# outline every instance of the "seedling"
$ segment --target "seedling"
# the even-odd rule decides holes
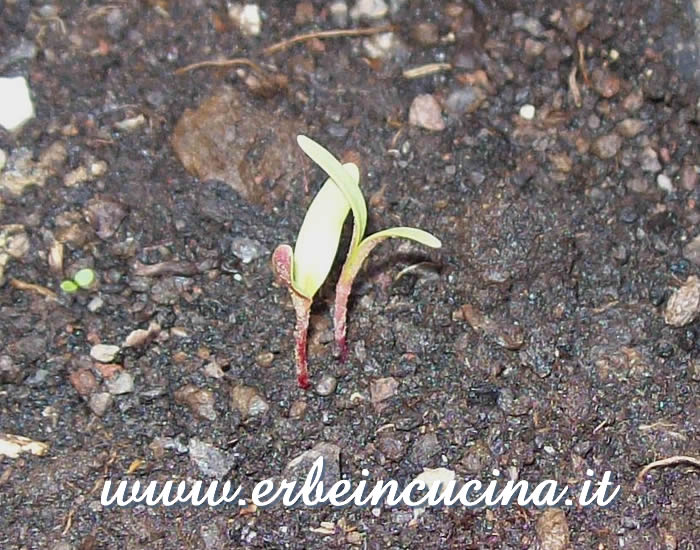
[[[96,278],[95,272],[89,268],[84,268],[76,272],[72,280],[68,279],[61,282],[60,287],[65,293],[73,293],[79,290],[80,288],[85,289],[89,289],[93,284]]]
[[[349,213],[350,207],[340,188],[329,178],[324,184],[309,206],[299,232],[294,250],[287,244],[279,245],[275,250],[272,257],[272,266],[278,280],[289,289],[296,316],[296,324],[294,332],[297,375],[298,385],[306,390],[309,386],[307,351],[307,338],[310,310],[313,298],[327,277],[336,254],[344,221]],[[341,170],[356,186],[359,179],[359,171],[356,165],[349,163],[341,166]]]
[[[433,248],[441,248],[441,241],[426,231],[410,227],[396,227],[380,231],[364,238],[367,222],[367,207],[359,185],[359,178],[350,172],[328,151],[322,146],[305,136],[298,136],[297,141],[302,150],[338,185],[353,211],[353,232],[350,245],[336,288],[334,315],[334,337],[341,361],[345,361],[347,357],[346,329],[347,305],[353,282],[367,257],[376,246],[388,238],[397,237],[409,239]]]
[[[346,328],[347,304],[353,281],[371,251],[380,243],[389,237],[400,237],[410,239],[430,247],[439,248],[442,243],[431,234],[419,229],[408,227],[397,227],[381,231],[364,238],[367,222],[367,207],[359,185],[359,170],[354,163],[341,164],[331,153],[308,137],[298,135],[297,140],[302,150],[325,171],[329,177],[311,203],[303,221],[294,250],[288,244],[279,245],[272,255],[272,266],[277,279],[289,289],[296,316],[296,323],[294,333],[298,385],[305,390],[309,385],[307,347],[307,338],[310,310],[313,298],[327,277],[336,254],[344,221],[351,209],[353,213],[353,233],[349,249],[336,288],[334,315],[334,331],[336,344],[341,360],[347,360]]]

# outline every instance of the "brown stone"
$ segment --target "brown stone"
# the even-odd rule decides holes
[[[297,176],[296,171],[290,168],[297,167],[301,172],[300,157],[296,144],[296,135],[302,131],[301,125],[275,112],[263,103],[252,101],[229,86],[222,86],[196,109],[186,109],[176,126],[172,138],[172,143],[178,157],[186,169],[201,180],[217,179],[225,182],[246,199],[252,202],[267,205],[277,204],[286,195],[289,183]]]

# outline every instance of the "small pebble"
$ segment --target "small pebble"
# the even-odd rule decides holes
[[[314,21],[314,6],[309,0],[305,0],[300,2],[296,4],[295,10],[294,23],[297,25],[303,25],[310,22]]]
[[[412,27],[411,34],[412,38],[419,44],[425,46],[433,46],[439,42],[439,32],[436,24],[428,22],[422,22]]]
[[[10,78],[0,77],[0,97],[3,99],[0,102],[0,126],[3,126],[7,131],[12,132],[20,129],[26,122],[34,117],[34,110],[27,81],[24,77],[14,77]]]
[[[323,375],[316,385],[316,393],[322,396],[328,396],[332,395],[335,391],[337,386],[337,380],[334,376],[330,375]]]
[[[373,35],[363,41],[363,47],[368,56],[373,59],[381,59],[389,57],[397,48],[399,44],[399,41],[394,32],[387,32]]]
[[[557,508],[548,508],[543,511],[537,521],[535,526],[535,530],[537,537],[537,547],[541,550],[565,550],[570,547],[570,537],[568,524],[564,510]]]
[[[695,265],[700,266],[700,234],[699,234],[683,247],[683,256]]]
[[[204,419],[212,421],[216,420],[217,414],[214,407],[215,401],[213,393],[207,390],[201,389],[191,384],[187,384],[174,392],[175,401],[181,404],[186,405],[195,416]]]
[[[620,122],[616,126],[616,132],[622,136],[626,138],[632,138],[636,136],[646,128],[646,122],[641,120],[637,119],[628,118]]]
[[[658,155],[656,151],[651,147],[647,147],[642,151],[641,158],[641,169],[646,172],[656,173],[661,171],[662,167],[660,162],[658,159]]]
[[[249,386],[239,385],[232,388],[231,393],[231,400],[233,408],[237,410],[243,418],[264,414],[268,411],[269,405],[266,400],[262,397],[256,389]]]
[[[607,70],[605,69],[598,68],[593,71],[591,76],[593,87],[599,95],[605,98],[612,98],[619,92],[621,84],[619,78]]]
[[[125,119],[119,121],[114,124],[115,129],[125,132],[130,132],[135,130],[142,126],[146,123],[146,119],[143,114],[139,114],[139,115]]]
[[[211,478],[220,479],[224,477],[232,466],[232,461],[230,456],[214,446],[192,437],[188,442],[189,456],[203,474]]]
[[[92,395],[89,400],[88,405],[91,411],[96,415],[100,417],[104,415],[111,406],[113,402],[113,397],[110,393],[104,392],[100,392]]]
[[[99,296],[95,296],[87,305],[87,309],[92,313],[94,313],[98,311],[102,308],[104,304],[104,300],[100,297]]]
[[[1,172],[5,165],[7,160],[7,156],[6,152],[2,149],[0,149],[0,170]]]
[[[388,12],[388,6],[384,0],[358,0],[350,11],[350,16],[354,19],[361,19],[361,18],[374,20],[383,18]]]
[[[340,27],[344,27],[347,25],[348,17],[348,8],[346,2],[342,1],[335,1],[330,4],[329,10],[331,17],[333,21],[336,25]]]
[[[526,38],[524,45],[524,51],[526,56],[531,58],[535,58],[541,55],[545,48],[545,44],[543,42],[530,38]]]
[[[680,179],[681,185],[685,191],[693,191],[697,185],[698,179],[698,171],[696,166],[690,165],[685,165],[681,170],[680,175]]]
[[[113,395],[119,395],[133,392],[134,388],[134,380],[132,375],[126,371],[122,371],[104,382],[109,392]]]
[[[262,25],[262,21],[260,9],[257,4],[240,4],[236,3],[230,6],[228,13],[231,20],[238,25],[243,34],[249,36],[256,36],[260,34]]]
[[[520,109],[519,113],[520,117],[526,120],[532,120],[535,115],[535,107],[530,104],[524,104]]]
[[[275,358],[274,353],[267,351],[269,352],[262,352],[258,354],[255,359],[257,364],[261,366],[266,368],[271,366]]]
[[[643,91],[639,90],[632,91],[629,95],[625,97],[622,104],[624,109],[629,112],[636,112],[642,107],[643,103]]]
[[[445,129],[445,123],[443,119],[440,106],[436,99],[431,94],[421,94],[414,99],[409,110],[409,124],[433,131],[441,131]]]
[[[2,355],[0,358],[0,384],[19,384],[25,377],[27,373],[21,366],[14,362],[12,358],[8,355]]]
[[[515,12],[512,16],[512,21],[515,28],[524,30],[534,36],[538,36],[544,33],[544,29],[541,23],[535,18],[526,16],[523,12]]]
[[[622,143],[621,137],[615,134],[608,134],[597,138],[593,143],[591,148],[593,153],[600,159],[610,159],[616,155]]]
[[[67,173],[64,177],[64,185],[68,187],[72,187],[91,179],[85,166],[79,166],[79,167]]]
[[[670,193],[674,191],[675,189],[670,178],[662,173],[657,176],[657,184],[659,188],[666,192]]]
[[[91,394],[97,386],[97,381],[90,368],[82,368],[72,372],[69,376],[70,383],[81,396],[87,396]]]
[[[247,264],[263,256],[267,256],[269,252],[259,241],[245,237],[237,237],[233,239],[231,246],[231,252],[245,264]]]
[[[293,401],[289,410],[289,417],[292,419],[299,419],[303,418],[308,407],[307,401],[300,399]]]
[[[388,399],[396,394],[399,386],[399,381],[392,377],[387,377],[374,380],[370,383],[370,389],[371,401],[375,406]]]
[[[204,374],[210,377],[217,379],[224,378],[225,374],[222,368],[215,362],[210,362],[205,365],[203,369]]]
[[[95,177],[103,176],[107,169],[107,163],[104,161],[97,161],[90,164],[90,174]]]
[[[580,32],[586,29],[590,24],[593,19],[593,15],[591,12],[587,11],[581,6],[578,6],[574,8],[570,18],[572,25],[577,32]]]
[[[461,115],[465,113],[472,113],[479,109],[486,98],[486,93],[480,87],[466,86],[466,87],[455,90],[449,95],[445,103],[446,111],[451,115]]]
[[[160,325],[157,323],[152,321],[149,325],[147,329],[136,329],[130,332],[125,339],[123,345],[125,347],[139,347],[143,346],[149,342],[159,334],[161,329]]]
[[[667,302],[664,314],[664,319],[667,324],[676,327],[680,327],[691,323],[700,312],[700,280],[697,276],[692,276],[687,279],[684,285],[674,292]]]
[[[90,351],[90,356],[94,359],[100,362],[107,363],[112,362],[120,350],[120,347],[115,345],[97,344],[92,347]]]

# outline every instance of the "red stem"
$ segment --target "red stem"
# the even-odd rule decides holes
[[[334,334],[338,356],[341,362],[346,362],[348,355],[348,349],[346,336],[347,326],[347,305],[353,282],[364,262],[369,254],[384,238],[377,238],[363,241],[355,250],[348,255],[342,269],[336,288],[336,292],[334,312]]]
[[[296,324],[294,332],[295,344],[296,370],[298,384],[301,389],[308,389],[310,386],[308,370],[307,345],[307,335],[308,331],[311,301],[304,297],[300,296],[290,289],[293,303],[296,315]]]
[[[337,354],[342,364],[347,360],[348,354],[348,350],[346,338],[347,322],[347,305],[352,284],[352,280],[346,282],[342,276],[336,286],[336,291],[334,313],[334,333],[336,344]]]

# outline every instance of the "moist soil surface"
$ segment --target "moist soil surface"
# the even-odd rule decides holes
[[[690,0],[563,3],[507,0],[350,2],[260,2],[261,28],[220,1],[38,2],[0,1],[0,76],[26,76],[37,115],[16,133],[0,130],[0,146],[7,158],[2,174],[0,221],[4,270],[0,295],[0,432],[29,438],[47,447],[0,458],[0,547],[64,549],[302,548],[695,549],[700,541],[700,472],[688,459],[638,475],[645,464],[675,456],[699,458],[700,323],[691,288],[700,272],[698,153],[698,5]],[[296,133],[310,135],[340,158],[358,163],[370,212],[369,233],[399,224],[424,228],[443,240],[439,251],[396,239],[379,245],[354,283],[348,317],[349,360],[343,365],[334,356],[331,316],[337,266],[314,302],[309,341],[311,390],[298,389],[294,376],[293,313],[287,289],[276,286],[269,259],[276,244],[293,243],[307,207],[325,176],[295,146]],[[326,458],[326,482],[394,479],[405,485],[429,467],[450,469],[458,479],[552,481],[571,487],[574,503],[556,508],[455,506],[419,512],[404,506],[259,508],[249,505],[105,508],[99,501],[105,481],[231,480],[249,493],[261,479],[301,476],[318,453]],[[620,493],[607,507],[577,503],[588,469],[598,481],[607,470]],[[98,275],[93,287],[66,294],[58,285],[86,265]],[[265,49],[296,35],[318,31],[369,28],[368,35],[316,37]],[[194,63],[234,58],[239,62],[177,70]],[[688,289],[689,300],[671,304],[678,288]]]

